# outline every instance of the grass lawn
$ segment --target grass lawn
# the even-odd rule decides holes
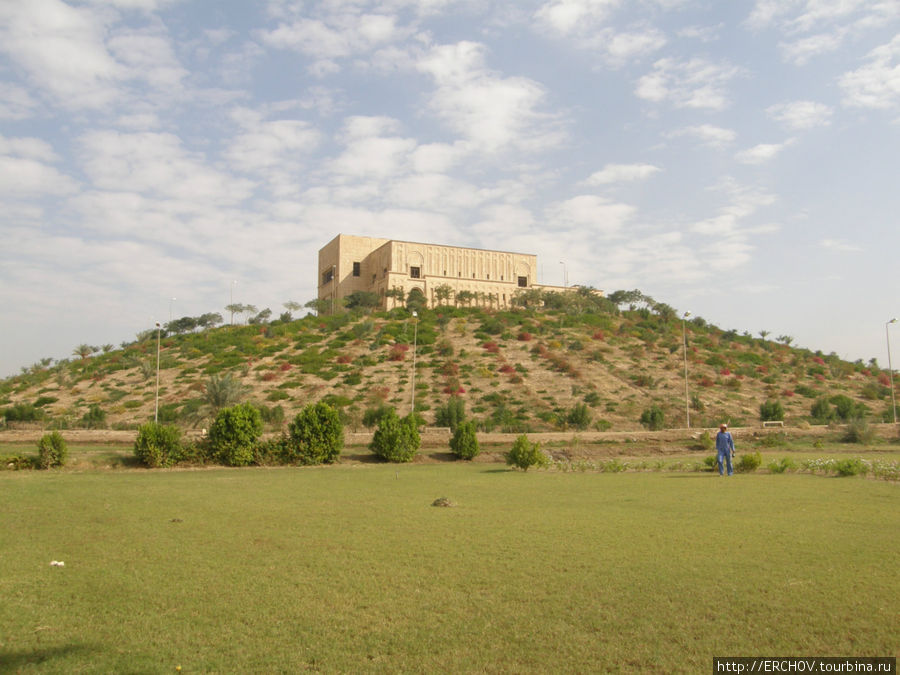
[[[513,472],[491,464],[438,463],[406,466],[359,464],[319,468],[0,472],[0,671],[29,672],[209,672],[602,672],[606,671],[709,672],[715,655],[900,655],[900,536],[900,485],[891,482],[800,474],[719,476],[706,473],[602,473]],[[431,501],[446,495],[456,508],[432,508]]]

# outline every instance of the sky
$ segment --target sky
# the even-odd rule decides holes
[[[47,357],[67,359],[78,344],[119,344],[170,318],[220,312],[232,301],[283,312],[285,301],[305,302],[316,296],[318,250],[339,233],[538,254],[539,283],[588,285],[606,291],[633,289],[727,329],[792,337],[794,345],[887,365],[890,318],[900,315],[896,263],[900,246],[900,0],[67,0],[0,0],[0,378]]]

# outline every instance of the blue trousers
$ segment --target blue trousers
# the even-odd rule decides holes
[[[733,475],[733,471],[732,458],[730,450],[719,450],[717,456],[717,461],[719,474],[723,476],[723,458],[727,466],[727,472],[729,476]]]

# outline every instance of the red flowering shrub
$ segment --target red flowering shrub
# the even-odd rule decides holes
[[[508,364],[503,364],[499,369],[500,372],[507,374],[514,373],[516,369],[512,366]]]
[[[490,353],[495,353],[495,354],[499,352],[499,347],[497,343],[492,341],[487,342],[483,343],[482,347]]]
[[[781,396],[788,397],[793,397],[795,394],[794,390],[786,389],[781,392]]]
[[[598,330],[592,335],[592,339],[597,340],[605,340],[605,335],[603,331]]]
[[[391,346],[389,358],[392,361],[404,361],[406,352],[409,350],[409,345],[405,344],[399,344],[399,343]]]
[[[277,374],[273,371],[267,371],[261,376],[261,380],[267,382],[273,381],[277,378]]]
[[[524,331],[523,331],[518,334],[517,340],[522,341],[528,341],[532,340],[533,337],[531,333]]]
[[[347,364],[352,362],[352,357],[348,355],[341,355],[337,357],[337,363],[342,364]]]
[[[289,371],[292,367],[290,363],[285,362],[280,365],[279,369],[283,372]]]
[[[714,383],[712,379],[706,376],[701,379],[701,380],[699,384],[704,387],[709,387],[713,386]]]

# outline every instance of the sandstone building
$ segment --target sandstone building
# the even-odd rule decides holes
[[[374,292],[383,299],[383,306],[388,309],[404,303],[389,292],[398,288],[406,298],[411,290],[420,289],[430,307],[438,303],[439,297],[448,287],[450,295],[445,304],[466,299],[466,304],[507,308],[517,291],[538,288],[544,290],[564,291],[563,287],[537,284],[537,255],[401,241],[339,234],[318,252],[318,299],[336,301],[358,291]]]

